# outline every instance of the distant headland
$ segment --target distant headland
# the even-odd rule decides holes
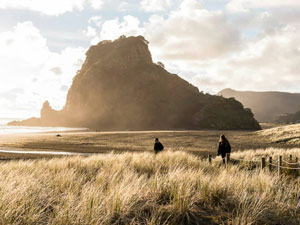
[[[166,129],[240,129],[257,130],[261,128],[255,119],[250,109],[245,109],[241,103],[232,98],[228,99],[222,97],[201,93],[197,88],[178,76],[165,70],[162,63],[154,63],[148,47],[148,41],[141,36],[129,37],[122,36],[114,41],[103,41],[94,46],[90,47],[86,54],[86,59],[82,67],[77,73],[69,90],[64,108],[59,111],[52,109],[48,101],[44,102],[40,118],[31,118],[27,120],[12,122],[8,125],[49,126],[64,126],[96,128],[106,130],[143,130]]]

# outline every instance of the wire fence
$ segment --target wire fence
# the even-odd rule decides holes
[[[299,163],[298,162],[294,162],[294,163],[283,160],[281,161],[283,162],[290,165],[298,165]]]
[[[275,164],[269,163],[271,165],[275,167],[279,167],[283,169],[287,169],[296,170],[300,170],[300,168],[293,168],[289,167],[281,166]]]
[[[268,166],[270,171],[274,170],[272,169],[277,167],[279,175],[283,174],[282,173],[282,169],[298,171],[300,170],[300,164],[298,161],[298,157],[296,157],[294,158],[291,154],[289,160],[289,161],[282,159],[284,158],[280,155],[278,156],[278,160],[274,160],[273,157],[269,156],[269,160],[267,161],[266,162],[266,157],[262,157],[261,160],[248,160],[240,158],[234,159],[236,158],[231,158],[230,160],[230,154],[226,154],[226,158],[222,158],[223,163],[225,161],[226,166],[227,165],[231,162],[241,162],[250,163],[248,162],[255,163],[259,163],[262,170]],[[208,157],[209,162],[211,163],[212,159],[210,154]],[[293,158],[295,159],[294,161],[293,163]]]

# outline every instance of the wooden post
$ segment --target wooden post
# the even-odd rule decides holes
[[[211,165],[212,160],[212,156],[210,155],[208,155],[208,161]]]
[[[229,164],[230,160],[230,153],[226,153],[226,159],[225,163],[226,161],[226,166]]]
[[[265,157],[262,157],[261,160],[261,169],[263,170],[265,168],[266,164]]]
[[[272,162],[272,157],[269,157],[269,170],[271,173],[272,169],[272,164],[271,166]]]
[[[296,157],[295,160],[296,163],[298,163],[298,157]]]
[[[292,163],[293,156],[291,154],[289,157],[290,163]]]
[[[280,176],[282,173],[282,168],[281,170],[282,162],[282,156],[279,156],[278,165],[278,175]]]

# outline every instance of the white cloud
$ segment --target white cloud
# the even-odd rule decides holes
[[[263,90],[264,89],[289,90],[300,91],[300,79],[299,75],[300,67],[300,50],[299,52],[300,41],[299,37],[300,33],[300,26],[290,26],[288,25],[275,34],[264,37],[252,43],[235,57],[228,61],[228,65],[233,68],[235,76],[246,76],[250,78],[252,82],[242,86],[251,86],[251,89],[255,88]]]
[[[290,7],[300,7],[300,1],[296,0],[232,0],[227,4],[227,8],[233,11],[238,11],[245,12],[251,9],[262,8],[271,8]]]
[[[142,0],[140,4],[141,4],[141,7],[144,11],[149,12],[165,11],[166,10],[171,6],[173,5],[173,1],[171,0]]]
[[[170,12],[168,17],[164,18],[163,16],[156,15],[152,15],[146,23],[141,24],[138,18],[129,15],[122,18],[122,21],[118,18],[111,20],[104,20],[99,27],[100,28],[99,35],[93,38],[92,43],[101,40],[110,39],[115,39],[122,35],[144,35],[151,43],[150,47],[154,57],[163,60],[185,60],[196,61],[223,56],[240,47],[240,35],[238,30],[230,23],[222,11],[210,11],[203,9],[201,4],[195,0],[184,0],[178,9]],[[92,17],[89,21],[95,21]]]
[[[291,26],[287,25],[275,34],[270,34],[251,42],[248,42],[245,48],[230,57],[226,57],[213,61],[196,65],[190,68],[198,75],[192,77],[191,81],[201,89],[215,93],[224,88],[228,87],[240,90],[245,90],[268,91],[273,90],[293,92],[299,92],[300,88],[300,78],[299,74],[300,68],[300,42],[299,38],[300,32],[300,26]]]
[[[143,29],[141,28],[140,27],[140,22],[138,18],[131,16],[127,15],[129,16],[124,16],[122,21],[121,21],[117,18],[112,20],[108,20],[103,23],[101,28],[100,37],[101,40],[113,40],[118,38],[119,36],[124,35],[128,36],[131,35],[139,35],[143,33]]]
[[[196,60],[196,61],[218,57],[222,56],[230,52],[239,48],[240,42],[240,35],[238,30],[230,24],[227,17],[220,11],[210,11],[203,9],[201,4],[194,0],[184,0],[179,9],[171,12],[167,18],[156,15],[151,16],[148,23],[145,24],[146,31],[146,37],[151,43],[152,50],[157,57],[166,60]]]
[[[156,61],[162,61],[168,69],[177,73],[197,86],[202,90],[212,93],[216,93],[222,89],[228,87],[245,90],[261,90],[300,91],[300,78],[299,74],[300,68],[300,24],[295,15],[290,10],[283,12],[268,10],[261,14],[257,13],[247,14],[247,19],[253,22],[247,23],[225,16],[224,12],[203,9],[201,4],[193,0],[185,0],[181,5],[180,9],[171,11],[166,18],[156,15],[152,16],[145,25],[146,37],[150,42],[152,52]]]
[[[101,9],[104,5],[106,2],[105,0],[89,0],[89,1],[91,5],[94,9]]]
[[[66,98],[66,92],[60,89],[63,85],[69,87],[71,83],[72,79],[76,72],[80,67],[84,59],[84,49],[80,48],[65,48],[62,52],[58,53],[51,52],[48,48],[46,39],[42,36],[37,28],[30,22],[18,23],[12,30],[0,33],[0,99],[0,117],[6,116],[21,117],[37,116],[44,100],[49,99],[55,108],[60,108],[64,105]]]
[[[42,13],[46,15],[55,16],[68,12],[70,12],[74,10],[83,10],[85,6],[85,5],[90,4],[93,8],[97,9],[101,9],[105,3],[110,0],[1,0],[0,3],[0,9],[22,9],[36,11]]]
[[[96,29],[90,26],[88,26],[86,30],[83,31],[85,35],[89,38],[94,38],[97,34]]]
[[[100,27],[102,25],[103,21],[103,20],[102,16],[92,16],[88,21],[88,22],[90,25],[94,25],[98,27]]]

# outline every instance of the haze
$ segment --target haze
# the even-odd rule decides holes
[[[106,39],[115,39],[122,35],[143,35],[150,43],[150,48],[155,62],[160,61],[164,63],[167,70],[180,75],[203,91],[214,94],[227,87],[240,90],[264,91],[271,90],[278,91],[299,92],[300,88],[300,0],[205,0],[201,1],[191,0],[144,0],[140,1],[90,0],[42,0],[0,0],[0,117],[26,117],[37,116],[44,101],[48,100],[55,109],[61,109],[65,103],[67,92],[77,71],[81,66],[85,58],[85,53],[90,45]]]

